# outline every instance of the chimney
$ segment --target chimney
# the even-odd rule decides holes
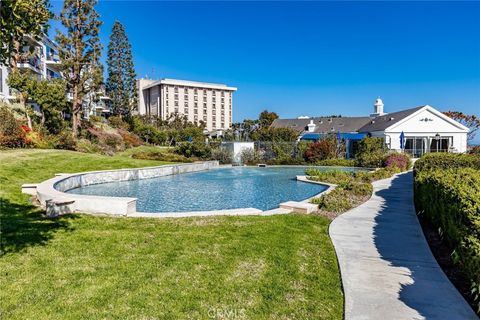
[[[314,120],[310,120],[310,122],[307,126],[308,130],[308,132],[314,132],[316,126],[313,121]]]

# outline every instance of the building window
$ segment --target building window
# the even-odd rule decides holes
[[[207,94],[207,90],[205,88],[203,91],[204,96],[205,95]]]
[[[213,116],[212,119],[215,123],[216,120],[216,116]]]
[[[178,93],[178,87],[174,87],[174,92],[177,93]]]
[[[169,87],[167,86],[166,85],[165,89],[168,94],[169,89],[168,91]]]
[[[204,103],[205,102],[207,101],[207,97],[205,95],[203,98]]]
[[[194,102],[194,107],[198,107],[198,103],[196,102]]]
[[[198,97],[196,96],[194,96],[194,101],[198,101]]]
[[[175,101],[174,105],[177,107],[178,107],[178,101]]]
[[[224,110],[224,104],[221,104],[221,110]]]
[[[188,115],[189,111],[188,108],[184,108],[184,114]]]
[[[178,100],[178,94],[175,94],[174,97],[175,100]]]
[[[216,102],[216,98],[214,97],[212,97],[212,101],[215,102]]]
[[[204,115],[203,118],[203,119],[206,123],[207,119],[207,116]]]
[[[203,103],[203,107],[206,108],[207,106],[207,104],[205,103]]]
[[[206,115],[207,113],[207,109],[203,109],[203,114]]]
[[[169,104],[167,99],[166,102],[166,106],[170,105]]]
[[[198,114],[198,109],[194,109],[194,114]]]
[[[188,100],[188,95],[184,95],[184,100]]]
[[[221,101],[223,104],[225,99],[223,97],[222,96]]]
[[[223,121],[221,124],[221,128],[225,128],[225,123]]]
[[[178,108],[175,108],[174,111],[176,113],[178,113]]]
[[[224,97],[224,91],[222,91],[221,94],[222,97]]]
[[[188,107],[188,102],[184,102],[184,106],[187,107]]]
[[[212,109],[215,110],[216,109],[216,105],[214,102],[212,105]]]
[[[194,91],[195,96],[198,92],[196,87],[194,90]]]
[[[187,94],[188,94],[188,89],[186,86],[184,89],[184,93]]]

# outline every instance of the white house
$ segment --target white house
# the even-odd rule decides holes
[[[392,150],[409,152],[416,158],[427,152],[451,152],[462,153],[467,151],[467,135],[470,129],[445,115],[429,105],[422,106],[391,113],[384,113],[384,104],[379,97],[374,103],[374,112],[368,117],[321,117],[290,119],[278,119],[273,122],[272,127],[287,127],[298,130],[300,140],[316,140],[327,134],[336,134],[347,142],[347,154],[352,154],[355,148],[355,142],[366,136],[379,137],[384,138],[386,146]],[[403,140],[401,138],[403,132]]]

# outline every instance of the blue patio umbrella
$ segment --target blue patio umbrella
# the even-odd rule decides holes
[[[405,147],[405,135],[403,131],[402,131],[400,135],[400,148],[403,150]]]

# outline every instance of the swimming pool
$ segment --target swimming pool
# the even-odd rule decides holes
[[[250,167],[229,167],[197,172],[166,176],[148,179],[105,183],[86,186],[69,190],[67,193],[86,195],[113,196],[118,197],[137,197],[137,212],[175,212],[202,211],[243,208],[256,208],[262,210],[277,208],[280,203],[291,200],[300,201],[314,196],[327,189],[324,185],[296,181],[296,175],[304,175],[305,167],[268,167],[264,168]],[[345,168],[342,170],[355,170],[352,168]]]

